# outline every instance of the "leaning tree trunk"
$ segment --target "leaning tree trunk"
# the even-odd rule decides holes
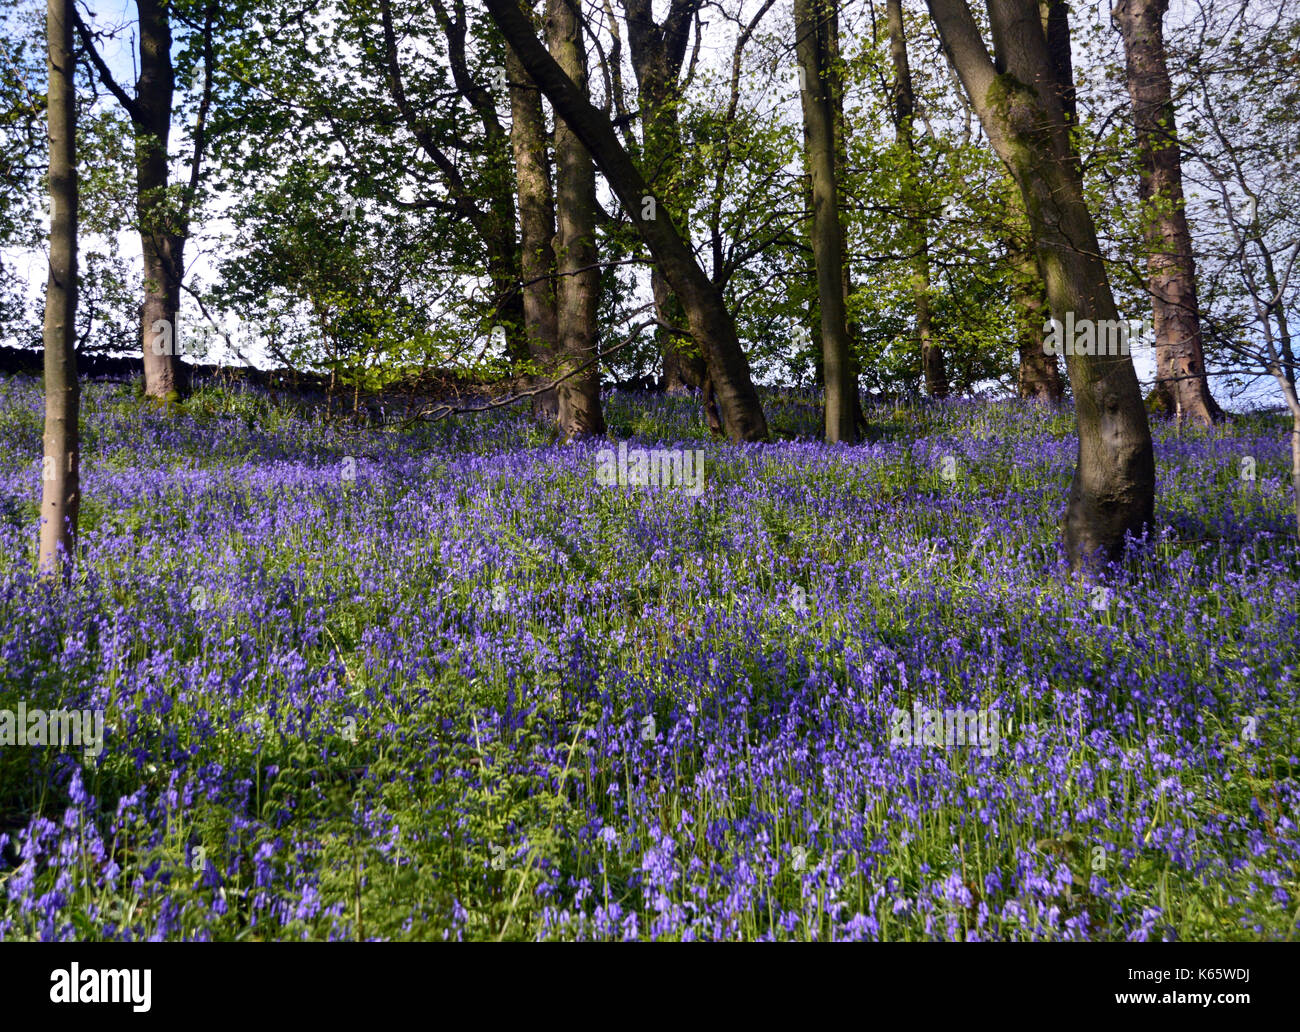
[[[75,324],[77,285],[78,186],[75,147],[75,64],[72,41],[74,0],[47,0],[47,61],[48,174],[51,209],[48,275],[43,329],[45,409],[43,449],[41,517],[38,562],[42,574],[56,575],[65,562],[69,567],[74,558],[79,501],[79,394],[75,350]]]
[[[556,179],[556,235],[554,241],[557,282],[557,328],[562,380],[557,387],[559,424],[568,439],[600,434],[606,430],[599,395],[600,373],[597,358],[597,314],[600,280],[595,240],[596,206],[595,168],[590,153],[562,117],[557,114],[555,133]],[[546,0],[546,29],[550,51],[560,68],[585,96],[587,83],[586,57],[576,0]]]
[[[1132,101],[1139,156],[1139,194],[1144,208],[1144,232],[1148,254],[1149,288],[1153,303],[1158,397],[1167,414],[1209,426],[1223,414],[1211,395],[1206,375],[1196,287],[1195,262],[1186,214],[1173,100],[1163,41],[1162,22],[1169,0],[1118,0],[1112,13],[1124,39],[1128,88]]]
[[[183,279],[185,234],[177,231],[168,192],[168,152],[174,93],[174,77],[169,7],[165,0],[139,0],[140,64],[136,98],[137,210],[144,263],[144,298],[142,308],[142,345],[146,395],[157,399],[178,398],[188,392],[188,375],[180,356],[181,336],[178,321],[181,284]]]
[[[1297,385],[1297,364],[1285,306],[1280,304],[1273,312],[1278,325],[1278,340],[1279,354],[1285,378],[1294,392]],[[1264,267],[1265,281],[1272,297],[1280,297],[1282,293],[1271,249],[1263,248],[1261,252]],[[1252,225],[1252,233],[1257,239],[1260,231],[1257,212]]]
[[[506,65],[509,78],[512,111],[511,140],[515,162],[520,228],[520,256],[524,323],[530,355],[544,383],[553,379],[558,338],[556,302],[555,261],[552,242],[555,232],[555,214],[546,139],[546,129],[541,96],[514,51],[507,46]],[[540,419],[555,421],[559,413],[557,392],[553,389],[533,397],[533,412]]]
[[[846,318],[843,277],[844,265],[843,231],[840,221],[835,166],[834,116],[831,99],[825,23],[831,0],[795,0],[794,9],[797,60],[802,71],[802,100],[805,147],[812,192],[812,246],[817,278],[822,340],[822,370],[825,387],[824,430],[827,442],[852,444],[856,439],[857,421],[856,392]]]
[[[708,278],[622,146],[609,119],[597,109],[538,41],[516,0],[484,0],[491,17],[567,127],[572,130],[593,157],[683,306],[691,332],[703,351],[726,432],[735,441],[761,441],[768,437],[767,425],[732,318],[717,287]]]
[[[484,162],[484,176],[478,181],[474,204],[483,201],[479,228],[487,253],[487,273],[492,285],[494,318],[505,334],[505,357],[513,371],[531,358],[526,327],[525,305],[520,284],[521,259],[518,250],[515,200],[517,187],[509,172],[511,141],[496,111],[499,98],[492,95],[471,71],[468,55],[469,21],[462,0],[457,0],[449,7],[440,1],[432,5],[445,41],[447,62],[457,91],[477,114],[484,134],[478,155]],[[380,17],[391,27],[391,4],[384,0]]]
[[[1084,198],[1079,159],[1068,130],[1063,97],[1070,85],[1059,77],[1036,0],[990,0],[987,5],[996,46],[995,66],[966,0],[926,0],[942,41],[990,140],[1021,190],[1054,319],[1064,320],[1067,313],[1117,328],[1120,324],[1091,215]],[[1098,554],[1113,559],[1122,555],[1126,535],[1143,533],[1153,520],[1155,472],[1150,430],[1131,356],[1082,354],[1075,348],[1066,363],[1075,400],[1079,437],[1078,460],[1063,523],[1064,542],[1073,566],[1083,566]]]
[[[928,221],[920,210],[915,164],[905,173],[905,203],[912,213],[911,221],[916,245],[916,254],[912,262],[912,287],[917,339],[920,349],[922,373],[926,392],[930,397],[943,398],[949,393],[944,353],[934,338],[930,301],[930,277]],[[895,76],[893,115],[897,136],[914,160],[916,150],[913,128],[916,104],[908,57],[901,0],[886,0],[886,13],[891,55]]]

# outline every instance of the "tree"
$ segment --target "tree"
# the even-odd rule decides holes
[[[847,183],[849,178],[848,153],[849,129],[845,115],[846,69],[840,42],[840,9],[838,3],[829,3],[825,16],[825,33],[827,68],[827,85],[833,120],[834,139],[834,167],[839,220],[841,231],[842,281],[852,389],[851,401],[856,431],[866,431],[867,425],[859,391],[861,366],[859,351],[861,328],[851,314],[850,307],[854,292],[853,262],[848,239]]]
[[[942,346],[935,340],[932,327],[930,297],[930,263],[927,218],[915,214],[919,206],[914,163],[908,168],[905,192],[914,233],[913,288],[916,334],[920,347],[923,378],[927,394],[941,399],[949,393]],[[915,157],[914,120],[916,104],[908,58],[901,0],[886,0],[886,12],[891,54],[895,72],[893,113],[896,132],[905,149]]]
[[[160,399],[182,397],[189,389],[187,372],[180,356],[178,315],[185,272],[184,253],[202,179],[211,102],[218,5],[205,0],[194,12],[194,34],[202,82],[192,133],[188,181],[169,191],[169,143],[174,116],[177,70],[174,63],[172,21],[178,14],[176,5],[165,0],[137,0],[139,43],[139,70],[133,98],[116,80],[97,47],[94,31],[76,14],[76,25],[86,52],[101,81],[130,118],[136,142],[136,205],[144,268],[144,296],[141,311],[141,336],[146,395]]]
[[[1067,317],[1115,327],[1121,325],[1091,215],[1084,198],[1081,167],[1065,112],[1073,93],[1065,10],[1060,0],[1049,0],[1048,19],[1042,18],[1037,0],[988,0],[994,50],[992,57],[966,0],[926,0],[942,42],[992,144],[1020,188],[1053,316],[1063,323]],[[1063,524],[1065,546],[1073,566],[1083,566],[1098,553],[1112,560],[1122,555],[1126,535],[1143,533],[1153,520],[1155,473],[1150,430],[1131,356],[1084,354],[1083,349],[1069,348],[1065,360],[1075,401],[1079,440],[1077,463]]]
[[[682,100],[680,79],[693,19],[698,16],[702,0],[671,0],[663,21],[655,23],[651,0],[624,0],[628,31],[629,52],[638,87],[643,153],[651,160],[649,182],[661,197],[675,198],[681,182],[682,140],[679,111]],[[703,385],[703,362],[676,345],[677,304],[660,269],[652,268],[651,285],[658,318],[664,385],[669,394]]]
[[[797,57],[799,61],[805,147],[813,203],[812,246],[817,279],[821,327],[825,438],[830,443],[855,442],[857,429],[856,385],[846,318],[844,283],[844,245],[836,176],[834,114],[832,103],[828,24],[834,0],[795,0],[794,10]]]
[[[0,38],[0,329],[0,339],[25,344],[35,342],[37,336],[24,278],[10,258],[10,249],[34,251],[42,247],[45,229],[40,216],[41,177],[45,170],[46,102],[40,85],[46,73],[47,41],[41,12],[26,5],[19,11],[10,0],[0,1],[0,25],[5,30]]]
[[[483,133],[482,149],[487,157],[485,174],[476,186],[486,206],[487,216],[479,227],[488,248],[490,269],[496,297],[496,314],[507,338],[507,350],[513,365],[517,365],[529,355],[526,336],[515,218],[514,192],[509,163],[510,143],[497,112],[497,97],[472,73],[468,57],[469,23],[464,0],[451,0],[450,8],[443,0],[433,0],[432,6],[446,42],[446,52],[456,90],[468,103],[480,122]],[[383,0],[386,38],[391,36],[391,13],[388,0]],[[503,67],[498,63],[494,71],[500,89]]]
[[[242,193],[226,255],[215,263],[215,284],[200,305],[240,315],[235,330],[243,339],[237,346],[230,334],[220,333],[236,353],[257,349],[293,371],[327,372],[326,413],[332,415],[337,391],[350,386],[353,415],[360,416],[360,391],[377,389],[413,370],[465,350],[463,328],[452,325],[441,330],[448,346],[440,346],[439,334],[430,327],[429,311],[437,302],[427,291],[426,265],[441,258],[441,243],[418,213],[399,217],[382,206],[335,195],[334,171],[309,152],[280,167],[278,179],[248,183]],[[196,329],[191,344],[201,339]]]
[[[1196,30],[1201,46],[1188,72],[1193,88],[1189,99],[1199,129],[1189,163],[1202,183],[1217,192],[1217,208],[1231,248],[1222,265],[1236,276],[1247,306],[1246,314],[1227,320],[1208,319],[1218,347],[1242,364],[1235,372],[1273,379],[1291,416],[1290,443],[1294,510],[1300,535],[1300,396],[1296,387],[1300,364],[1295,356],[1287,310],[1294,310],[1300,242],[1295,230],[1296,188],[1290,172],[1300,151],[1300,134],[1296,130],[1294,110],[1300,95],[1294,88],[1295,39],[1300,37],[1300,22],[1284,23],[1284,6],[1242,0],[1219,11],[1201,6]],[[1256,126],[1275,130],[1262,138],[1232,132],[1253,120]],[[1222,34],[1216,15],[1234,29]],[[1239,69],[1249,64],[1253,74],[1239,78]],[[1205,42],[1218,38],[1217,47]]]
[[[51,206],[49,261],[43,336],[45,403],[39,567],[46,576],[73,562],[79,506],[79,393],[75,349],[75,329],[77,286],[77,200],[75,65],[73,51],[74,0],[47,0],[47,95],[49,187]]]
[[[557,388],[559,425],[567,439],[604,433],[605,425],[599,398],[599,368],[591,362],[597,355],[597,312],[600,279],[595,238],[597,209],[595,171],[591,156],[580,137],[557,110],[555,133],[556,188],[556,234],[554,243],[556,283],[557,349],[562,364],[557,371],[562,379]],[[587,71],[581,19],[576,0],[546,0],[546,33],[552,58],[574,87],[585,98],[587,86]]]
[[[1181,160],[1170,77],[1164,49],[1163,22],[1169,0],[1118,0],[1112,12],[1124,40],[1128,82],[1139,154],[1139,195],[1144,207],[1143,229],[1148,253],[1149,287],[1153,307],[1157,369],[1157,397],[1167,413],[1208,427],[1223,414],[1209,391],[1197,294],[1195,261],[1185,208]]]
[[[393,0],[382,0],[378,3],[382,48],[377,55],[368,50],[371,13],[369,5],[361,4],[349,9],[399,119],[438,175],[446,196],[426,199],[471,227],[482,244],[492,291],[492,319],[505,330],[508,354],[514,363],[529,355],[515,220],[514,183],[509,174],[510,140],[497,115],[495,97],[471,71],[467,54],[468,22],[463,0],[455,0],[449,10],[441,1],[433,4],[455,93],[468,104],[481,135],[473,141],[474,161],[457,161],[453,147],[465,128],[454,105],[446,105],[446,91],[424,76],[406,76],[399,44],[407,37],[398,35]],[[330,111],[330,119],[346,136],[349,118],[336,115],[335,108],[342,107],[356,119],[351,83],[344,81],[340,98],[314,96],[313,102]],[[419,16],[403,18],[403,31],[415,37],[417,55],[430,49],[428,34],[421,34]],[[366,112],[361,118],[369,129],[386,125],[388,112]],[[398,170],[405,172],[410,165],[403,161]]]
[[[555,209],[547,142],[546,124],[541,95],[512,48],[507,47],[506,66],[511,102],[511,142],[515,166],[520,232],[520,257],[524,322],[530,356],[549,376],[554,352],[558,345],[558,320],[556,303],[555,256],[552,245],[555,229]],[[533,397],[533,412],[539,418],[553,422],[559,415],[557,391],[550,390]]]
[[[640,235],[683,306],[692,334],[704,355],[726,433],[735,441],[759,441],[768,437],[767,424],[750,375],[749,364],[738,340],[735,324],[718,288],[710,281],[683,240],[666,211],[620,143],[610,120],[594,106],[538,41],[527,18],[515,0],[486,0],[490,15],[539,88],[550,101],[557,117],[562,119],[593,157],[616,196],[630,215]]]

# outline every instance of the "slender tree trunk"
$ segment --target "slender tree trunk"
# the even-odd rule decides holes
[[[1088,319],[1118,326],[1118,314],[1083,189],[1078,157],[1068,130],[1063,94],[1070,85],[1059,77],[1036,0],[987,0],[996,51],[992,60],[966,0],[926,0],[942,42],[995,149],[1020,187],[1054,319]],[[1140,534],[1152,523],[1155,481],[1153,451],[1147,415],[1130,355],[1082,354],[1075,348],[1065,359],[1075,400],[1079,434],[1078,460],[1063,525],[1065,547],[1075,567],[1084,566],[1098,553],[1113,560],[1122,554],[1126,534]]]
[[[1285,305],[1278,305],[1272,314],[1278,323],[1279,344],[1279,357],[1281,361],[1284,376],[1294,393],[1297,383],[1297,365]],[[1272,251],[1266,247],[1260,249],[1263,263],[1266,283],[1271,297],[1278,297],[1282,295]],[[1256,214],[1252,234],[1256,239],[1260,239],[1260,229],[1258,225],[1258,216]]]
[[[945,356],[941,346],[935,339],[930,299],[930,274],[928,228],[923,222],[919,227],[918,253],[914,261],[912,281],[916,320],[917,337],[920,344],[923,378],[927,396],[941,399],[948,396],[949,390]]]
[[[1298,538],[1300,535],[1300,406],[1297,402],[1294,383],[1290,383],[1291,390],[1287,400],[1292,413],[1293,422],[1290,438],[1292,465],[1293,505],[1296,518]]]
[[[825,385],[824,428],[826,440],[831,443],[853,443],[856,439],[857,422],[856,393],[846,319],[843,280],[844,258],[835,169],[834,115],[831,101],[826,36],[826,20],[832,0],[795,0],[794,12],[797,56],[801,70],[805,149],[813,196],[812,245],[817,277],[821,327],[823,376]]]
[[[831,4],[827,14],[826,33],[827,80],[832,110],[835,141],[834,153],[835,177],[840,208],[840,223],[842,230],[842,290],[844,298],[846,326],[849,343],[850,375],[853,386],[852,404],[857,432],[865,432],[867,425],[861,403],[860,384],[861,367],[859,358],[860,350],[861,328],[853,318],[850,303],[854,290],[850,250],[844,204],[849,182],[848,157],[848,129],[844,113],[844,100],[845,88],[839,38],[839,4]]]
[[[600,280],[595,239],[596,211],[595,169],[590,153],[562,117],[557,114],[555,133],[556,175],[556,234],[554,242],[557,279],[557,328],[562,375],[592,361],[597,355],[597,312]],[[557,389],[560,427],[569,439],[605,433],[605,425],[599,397],[600,372],[597,363],[561,382]],[[568,78],[585,94],[587,81],[586,57],[577,0],[547,0],[546,29],[551,55]]]
[[[79,396],[75,349],[75,321],[77,297],[77,253],[78,189],[75,144],[75,68],[72,39],[74,0],[47,0],[47,104],[51,214],[48,275],[43,329],[45,402],[39,566],[44,576],[56,575],[65,561],[69,569],[74,559],[79,502]]]
[[[681,171],[681,133],[678,112],[680,100],[678,82],[687,46],[692,16],[700,9],[699,0],[672,0],[662,24],[654,22],[651,0],[625,0],[630,55],[637,80],[644,151],[650,184],[660,196],[676,198]],[[661,323],[658,334],[663,367],[663,384],[668,394],[680,394],[703,385],[705,372],[702,357],[679,347],[679,336],[669,328],[681,324],[681,309],[660,269],[652,269],[652,290],[657,316]],[[689,237],[684,227],[683,238]]]
[[[511,142],[497,115],[496,100],[469,71],[466,46],[469,23],[463,3],[433,5],[446,42],[448,62],[456,88],[478,115],[486,141],[481,156],[487,159],[483,179],[468,185],[456,161],[439,147],[439,140],[422,110],[418,110],[407,95],[399,55],[399,38],[390,0],[377,0],[383,47],[374,56],[381,60],[388,94],[421,150],[438,168],[449,197],[457,212],[473,227],[483,245],[487,273],[493,289],[493,317],[506,333],[506,357],[513,367],[530,356],[524,302],[520,282],[521,261],[517,245],[514,197],[516,190],[510,167]]]
[[[159,399],[184,397],[189,388],[187,371],[180,357],[181,337],[178,319],[181,283],[183,279],[185,234],[177,229],[168,193],[168,153],[174,93],[174,77],[169,7],[165,0],[139,0],[140,66],[136,95],[137,209],[144,263],[144,299],[142,307],[142,345],[146,395]]]
[[[1195,264],[1186,213],[1172,92],[1163,41],[1163,19],[1169,0],[1118,0],[1112,13],[1125,43],[1128,88],[1132,101],[1140,164],[1139,193],[1144,209],[1144,230],[1148,252],[1149,287],[1153,302],[1158,396],[1167,413],[1208,427],[1223,414],[1211,395],[1206,375],[1196,287]]]
[[[556,301],[555,260],[552,243],[555,232],[555,215],[546,137],[546,129],[541,95],[513,50],[507,46],[507,72],[511,85],[512,122],[511,139],[515,162],[520,228],[520,247],[524,320],[530,354],[544,383],[553,378],[558,338]],[[538,418],[550,421],[558,419],[558,392],[550,390],[533,398],[533,411]]]
[[[483,161],[483,173],[478,185],[484,204],[481,228],[488,255],[488,274],[493,286],[495,319],[505,333],[507,360],[513,370],[530,358],[524,302],[520,281],[521,263],[515,213],[516,184],[511,172],[511,140],[497,113],[497,100],[470,71],[468,56],[469,17],[463,0],[434,0],[432,6],[446,40],[448,62],[456,88],[478,115],[484,133],[484,143],[480,156]]]
[[[911,220],[917,251],[912,263],[912,284],[916,323],[916,337],[920,347],[922,374],[926,392],[930,397],[943,398],[949,393],[943,348],[934,340],[930,301],[930,277],[928,220],[920,211],[916,168],[909,168],[905,191],[907,207],[914,213]],[[894,122],[898,137],[914,159],[916,150],[913,124],[916,106],[908,56],[901,0],[886,0],[886,16],[892,61],[895,73]]]
[[[530,357],[529,343],[526,330],[526,304],[520,284],[520,258],[512,208],[509,222],[499,222],[495,213],[488,214],[487,222],[491,237],[486,241],[488,254],[487,269],[495,300],[494,311],[494,325],[499,325],[505,333],[505,353],[508,364],[512,369]]]
[[[734,441],[756,441],[768,438],[767,425],[732,318],[718,289],[706,275],[622,146],[609,119],[596,108],[539,43],[516,0],[484,0],[492,18],[556,111],[595,159],[683,307],[691,330],[704,355],[726,432]]]

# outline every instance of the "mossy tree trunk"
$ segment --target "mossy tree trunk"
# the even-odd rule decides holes
[[[1098,320],[1117,326],[1119,318],[1091,215],[1084,198],[1080,165],[1069,130],[1065,107],[1072,88],[1060,51],[1060,29],[1046,30],[1037,0],[988,0],[994,47],[991,57],[966,0],[926,0],[942,42],[993,145],[1020,189],[1053,317]],[[1078,422],[1078,457],[1063,524],[1064,543],[1073,565],[1084,566],[1096,555],[1112,560],[1122,555],[1126,535],[1143,533],[1153,520],[1155,474],[1150,427],[1130,355],[1082,354],[1075,349],[1065,358]]]

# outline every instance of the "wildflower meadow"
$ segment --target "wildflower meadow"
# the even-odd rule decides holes
[[[871,407],[862,444],[828,447],[817,441],[821,402],[811,393],[775,392],[763,398],[778,443],[740,447],[712,439],[689,400],[616,392],[606,398],[607,435],[569,445],[518,409],[379,432],[338,425],[258,388],[202,381],[184,404],[147,406],[123,383],[83,385],[79,561],[68,584],[39,579],[32,560],[40,481],[42,395],[34,377],[0,379],[0,709],[12,738],[18,714],[98,713],[102,738],[80,745],[0,746],[0,939],[1289,940],[1300,934],[1299,579],[1284,422],[1264,412],[1206,430],[1155,423],[1156,527],[1117,563],[1088,577],[1070,571],[1057,528],[1077,449],[1069,406],[983,400]]]

